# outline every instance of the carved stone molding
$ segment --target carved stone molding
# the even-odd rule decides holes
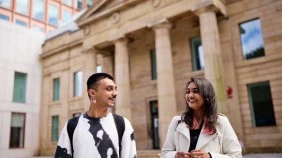
[[[89,25],[87,25],[85,26],[83,32],[84,30],[84,35],[89,35],[91,33],[91,29]]]
[[[155,9],[156,8],[161,4],[161,0],[154,0],[152,1],[152,5]]]
[[[118,23],[120,20],[120,14],[118,13],[114,13],[111,17],[111,22],[114,24]]]

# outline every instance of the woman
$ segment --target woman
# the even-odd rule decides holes
[[[186,111],[180,116],[175,116],[172,120],[169,126],[167,136],[163,147],[161,156],[164,158],[242,158],[241,147],[234,131],[226,116],[217,113],[217,106],[214,89],[211,83],[207,79],[201,78],[192,78],[187,84],[185,90]]]

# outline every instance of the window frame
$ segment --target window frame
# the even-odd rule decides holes
[[[26,130],[25,132],[26,124],[26,113],[16,112],[11,112],[10,125],[10,130],[9,145],[9,149],[20,149],[25,148],[25,134]],[[23,128],[22,138],[23,137],[22,147],[15,147],[11,147],[11,139],[12,135],[12,131],[11,127],[12,129],[13,114],[23,114],[24,117]],[[20,144],[18,145],[20,146]]]
[[[201,37],[200,36],[196,36],[191,38],[190,39],[190,45],[191,51],[192,67],[192,71],[200,71],[204,70],[205,66],[204,63],[205,65],[204,56],[204,51],[203,54],[203,65],[201,65],[201,59],[200,54],[199,47],[203,45],[202,44]]]
[[[156,80],[158,79],[157,68],[157,60],[156,49],[154,48],[150,50],[150,55],[151,69],[151,80]]]
[[[59,4],[55,3],[48,3],[47,16],[47,21],[46,21],[49,25],[57,27],[59,24],[60,16],[59,18],[60,13]],[[51,23],[50,20],[50,10],[51,6],[55,7],[57,10],[57,23],[55,24]]]
[[[60,99],[60,95],[61,91],[60,93],[61,87],[60,86],[61,82],[60,84],[60,78],[59,77],[55,78],[53,80],[53,99],[52,97],[54,103],[55,102],[60,101],[61,97]],[[58,81],[57,85],[58,84],[57,86],[59,87],[56,87],[56,82],[57,81]],[[56,92],[56,88],[58,89],[58,92]]]
[[[247,84],[248,100],[249,98],[250,109],[253,127],[261,127],[276,126],[277,124],[276,118],[275,115],[274,106],[273,102],[271,89],[270,82],[268,81],[261,81],[263,82],[259,82]],[[260,116],[256,116],[255,108],[257,108],[254,106],[254,102],[252,93],[251,88],[256,88],[262,86],[268,86],[269,88],[269,92],[272,109],[268,109],[273,111],[270,112],[273,112],[274,124],[262,125],[258,125],[257,121],[256,120],[257,117],[262,117]]]
[[[83,82],[83,72],[82,70],[78,70],[74,72],[73,75],[73,97],[81,97],[83,94],[83,84],[82,86]],[[79,74],[77,73],[81,73],[81,80],[79,89],[77,89],[76,85],[76,74]],[[79,82],[79,78],[78,80],[77,82]],[[76,91],[79,90],[81,91]]]
[[[52,115],[51,120],[51,141],[58,141],[59,139],[59,115]],[[56,120],[53,118],[57,118],[57,127],[54,127],[55,125],[56,124],[52,121]],[[55,134],[52,132],[56,132],[56,135],[52,135]],[[54,131],[55,130],[57,131]]]
[[[27,11],[25,14],[24,12],[20,12],[18,9],[18,4],[19,2],[17,1],[24,1],[22,0],[14,0],[15,5],[14,3],[15,7],[14,5],[15,8],[15,12],[22,15],[29,16],[31,14],[30,11],[30,6],[31,0],[26,0],[27,2]]]
[[[26,103],[27,89],[28,74],[27,73],[23,73],[21,72],[15,71],[14,76],[13,91],[13,96],[12,101],[15,103]],[[16,97],[19,96],[22,94],[18,92],[20,91],[18,90],[16,90],[14,89],[19,87],[17,86],[16,85],[16,77],[17,73],[19,75],[24,75],[25,78],[24,79],[25,84],[24,85],[24,96],[23,96],[24,98],[22,100]],[[17,84],[19,84],[18,82]],[[20,88],[22,88],[21,86]],[[18,99],[20,100],[17,100]]]
[[[43,0],[42,4],[43,2],[43,8],[42,13],[43,11],[43,15],[42,19],[36,18],[35,13],[34,7],[35,8],[38,6],[35,6],[35,1],[37,0],[33,0],[32,5],[32,12],[31,10],[32,14],[31,12],[32,16],[31,14],[32,19],[37,20],[41,22],[44,22],[45,20],[45,14],[48,12],[44,10],[46,9],[44,0]]]
[[[0,15],[0,19],[6,21],[10,21],[10,16],[6,15],[1,13]]]
[[[238,24],[239,34],[240,43],[241,49],[242,54],[241,52],[241,54],[243,61],[246,61],[259,58],[264,57],[266,56],[265,45],[263,33],[261,19],[258,17],[250,19],[249,20],[243,21]],[[263,46],[262,48],[263,52],[263,55],[252,57],[247,57],[248,53],[245,54],[244,49],[245,49],[244,47],[244,43],[242,37],[243,39],[241,32],[242,32],[242,28],[241,25],[256,21],[257,20],[259,20],[259,25],[261,38]]]

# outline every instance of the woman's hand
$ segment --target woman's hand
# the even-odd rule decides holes
[[[176,154],[176,158],[191,158],[191,156],[189,152],[177,152]]]
[[[208,152],[205,151],[200,149],[195,150],[191,151],[190,156],[191,154],[191,158],[211,158]]]

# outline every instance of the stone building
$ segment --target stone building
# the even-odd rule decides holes
[[[162,146],[170,120],[174,115],[181,114],[185,108],[183,97],[185,84],[190,78],[195,76],[208,78],[215,87],[220,111],[228,116],[239,138],[242,142],[247,152],[282,151],[282,52],[282,1],[272,0],[258,0],[254,1],[244,0],[111,0],[102,0],[90,8],[76,20],[76,27],[71,31],[66,31],[46,40],[41,57],[43,68],[41,119],[40,137],[41,141],[40,154],[53,154],[57,143],[58,135],[67,120],[75,115],[83,113],[88,109],[89,102],[86,90],[86,79],[97,70],[112,74],[118,87],[119,94],[115,111],[129,119],[132,123],[136,133],[137,150],[147,150],[158,149]]]

